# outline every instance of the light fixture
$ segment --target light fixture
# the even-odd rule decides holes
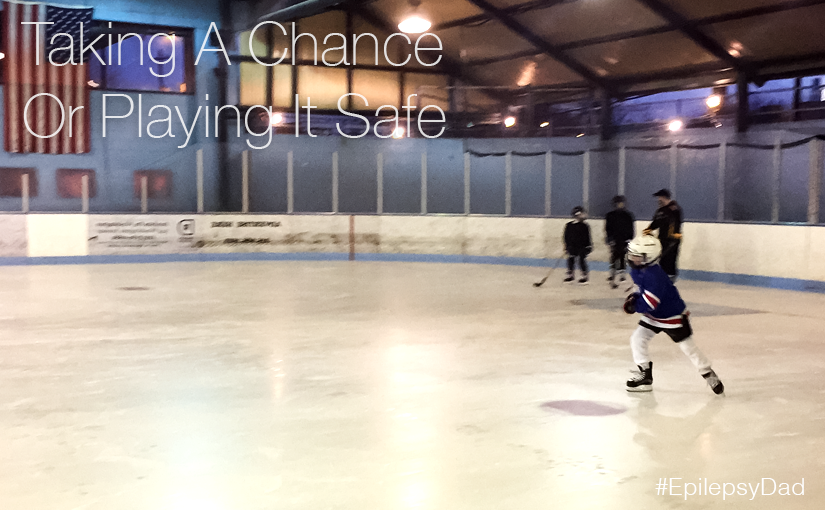
[[[675,120],[670,121],[667,126],[667,129],[672,132],[680,131],[684,126],[684,124],[682,120],[678,119],[673,119]]]
[[[1,52],[0,53],[0,59],[1,59],[5,58],[5,54]]]
[[[582,137],[586,134],[583,133],[578,133],[580,134],[576,135],[577,138]]]
[[[276,112],[272,114],[270,118],[270,122],[271,126],[275,126],[280,125],[283,121],[283,114]]]
[[[404,138],[406,132],[404,127],[398,126],[393,132],[392,137],[395,139],[399,139]]]
[[[515,126],[516,122],[516,118],[513,116],[509,116],[504,119],[504,126],[508,128]]]
[[[540,127],[543,128],[549,126],[549,122],[547,121],[540,123]]]
[[[712,94],[706,98],[705,102],[708,108],[712,110],[718,109],[721,105],[722,101],[722,97],[718,94]]]
[[[413,34],[425,33],[432,25],[430,21],[423,17],[417,12],[420,4],[420,0],[410,0],[410,4],[412,8],[410,14],[398,24],[398,28],[404,33]]]

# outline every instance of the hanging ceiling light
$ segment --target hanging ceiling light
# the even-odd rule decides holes
[[[504,126],[508,128],[515,126],[516,122],[516,118],[513,116],[509,116],[504,119]]]
[[[667,129],[672,132],[680,131],[684,126],[684,124],[682,120],[678,119],[673,119],[675,120],[670,121],[667,126]]]
[[[412,8],[408,16],[398,24],[399,29],[404,33],[415,34],[426,32],[433,25],[430,21],[423,17],[418,12],[418,8],[420,5],[420,0],[410,0],[410,4]]]
[[[722,99],[721,95],[717,94],[712,94],[707,97],[705,101],[708,108],[712,110],[718,109],[722,103]]]

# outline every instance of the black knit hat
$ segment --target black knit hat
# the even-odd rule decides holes
[[[574,217],[580,214],[584,213],[584,208],[580,206],[577,206],[572,209],[571,214]]]
[[[669,190],[667,189],[660,189],[660,190],[653,194],[653,196],[658,197],[662,197],[670,199],[671,198],[671,194]]]
[[[626,202],[626,197],[623,195],[617,195],[612,199],[612,203],[615,204],[622,203]]]

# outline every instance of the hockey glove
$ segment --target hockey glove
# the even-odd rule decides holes
[[[625,313],[633,315],[636,311],[636,301],[638,298],[638,294],[630,294],[626,299],[623,305],[623,309]]]

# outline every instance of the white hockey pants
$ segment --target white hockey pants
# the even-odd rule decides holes
[[[632,335],[630,340],[632,356],[635,364],[644,367],[648,366],[650,359],[648,351],[648,343],[655,337],[657,333],[643,326],[638,326]],[[711,370],[711,364],[707,357],[700,351],[691,337],[677,343],[681,350],[690,360],[700,374],[705,374]]]

